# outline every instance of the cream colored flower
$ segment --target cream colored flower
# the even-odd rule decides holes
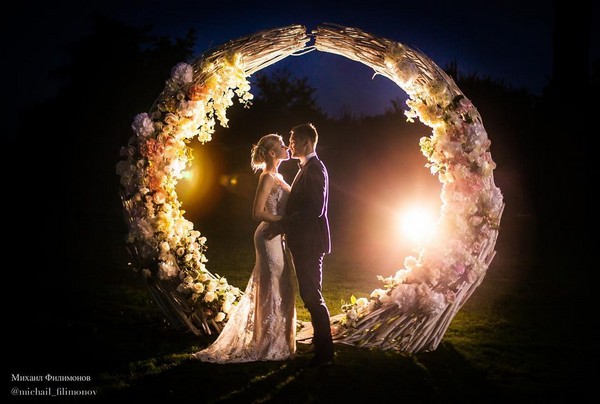
[[[197,282],[192,284],[192,290],[196,293],[200,294],[204,292],[205,288],[204,284],[200,282]]]
[[[418,263],[417,258],[416,258],[413,256],[409,256],[405,258],[404,262],[404,266],[407,270],[411,271],[417,267]]]
[[[178,272],[177,268],[173,265],[169,263],[165,262],[160,262],[159,265],[159,277],[162,279],[166,279],[171,278],[177,275]]]
[[[207,290],[210,292],[212,292],[216,290],[218,285],[217,281],[214,280],[210,280],[207,286]]]

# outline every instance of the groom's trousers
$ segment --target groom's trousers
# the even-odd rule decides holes
[[[292,252],[293,259],[299,286],[299,292],[304,304],[311,316],[311,322],[314,330],[313,341],[315,352],[315,358],[319,360],[328,360],[333,359],[333,346],[330,322],[330,315],[322,294],[322,267],[324,254],[317,255],[296,253]]]

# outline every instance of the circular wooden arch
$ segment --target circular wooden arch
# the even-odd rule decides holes
[[[163,90],[149,112],[138,114],[132,123],[133,135],[122,149],[123,160],[118,163],[117,172],[121,179],[121,194],[125,216],[129,226],[128,243],[134,269],[142,274],[154,299],[173,326],[190,330],[196,334],[220,332],[230,310],[242,292],[206,269],[205,239],[183,215],[175,187],[190,161],[191,151],[186,144],[195,136],[202,142],[210,141],[216,121],[227,127],[226,111],[236,96],[242,103],[252,99],[248,76],[286,57],[315,49],[321,51],[338,54],[366,65],[394,82],[409,95],[406,114],[409,120],[416,118],[433,129],[431,136],[422,138],[419,146],[428,159],[430,169],[442,182],[442,206],[435,233],[423,247],[418,257],[407,257],[402,270],[384,279],[382,288],[374,290],[369,298],[353,299],[342,307],[344,314],[333,320],[341,327],[336,342],[382,349],[394,349],[409,353],[436,349],[454,316],[481,282],[495,254],[494,250],[504,204],[501,192],[494,184],[493,173],[495,166],[489,151],[490,143],[478,112],[447,74],[425,55],[401,43],[375,36],[355,28],[330,25],[320,26],[309,35],[302,25],[291,26],[262,31],[227,43],[189,62],[175,65]],[[314,45],[308,45],[314,36]]]

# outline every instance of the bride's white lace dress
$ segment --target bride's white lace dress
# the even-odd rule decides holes
[[[296,347],[295,342],[296,328],[295,292],[293,280],[293,269],[284,251],[281,235],[267,241],[262,234],[267,222],[260,222],[254,234],[254,241],[256,257],[255,265],[246,289],[237,306],[232,309],[230,316],[223,330],[212,345],[192,355],[197,359],[208,362],[219,363],[228,363],[258,361],[274,361],[288,359],[294,355]],[[276,215],[283,215],[289,192],[276,183],[267,199],[266,209]]]

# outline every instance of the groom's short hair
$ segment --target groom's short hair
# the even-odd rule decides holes
[[[296,139],[309,139],[315,147],[318,141],[318,133],[316,127],[311,123],[307,123],[305,124],[297,125],[290,130],[294,134]]]

